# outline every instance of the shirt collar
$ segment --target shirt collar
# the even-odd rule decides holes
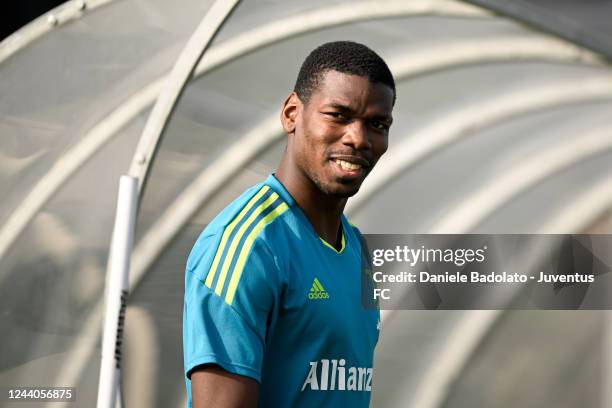
[[[277,179],[272,172],[263,183],[269,186],[286,202],[288,206],[293,206],[295,203],[295,201],[291,195],[287,190],[283,184]]]

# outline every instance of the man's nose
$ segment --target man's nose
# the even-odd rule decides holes
[[[343,137],[343,143],[351,146],[356,150],[366,150],[371,149],[370,136],[369,138],[368,130],[364,122],[360,120],[353,120],[346,128],[345,133]]]

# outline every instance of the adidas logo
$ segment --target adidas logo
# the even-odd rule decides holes
[[[323,287],[319,280],[315,277],[312,286],[308,295],[308,298],[312,300],[315,299],[325,299],[329,298],[329,294],[328,293]]]

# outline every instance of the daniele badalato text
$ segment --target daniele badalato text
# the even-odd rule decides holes
[[[468,273],[462,272],[447,272],[434,274],[426,271],[414,272],[402,272],[389,274],[379,271],[375,271],[372,276],[373,280],[378,283],[521,283],[532,281],[539,283],[594,283],[594,276],[590,274],[547,274],[541,271],[537,277],[520,273],[498,272],[484,272],[472,271]],[[419,263],[432,263],[437,262],[452,263],[459,267],[473,263],[482,263],[485,259],[486,246],[476,249],[435,249],[422,247],[414,249],[406,246],[402,247],[398,246],[394,249],[375,249],[372,253],[372,264],[377,268],[387,263],[398,262],[405,263],[413,267]]]

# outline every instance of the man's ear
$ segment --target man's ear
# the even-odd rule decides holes
[[[287,134],[293,134],[295,130],[296,125],[297,117],[302,106],[301,102],[295,92],[292,92],[286,99],[282,108],[280,117],[282,125],[284,129]]]

